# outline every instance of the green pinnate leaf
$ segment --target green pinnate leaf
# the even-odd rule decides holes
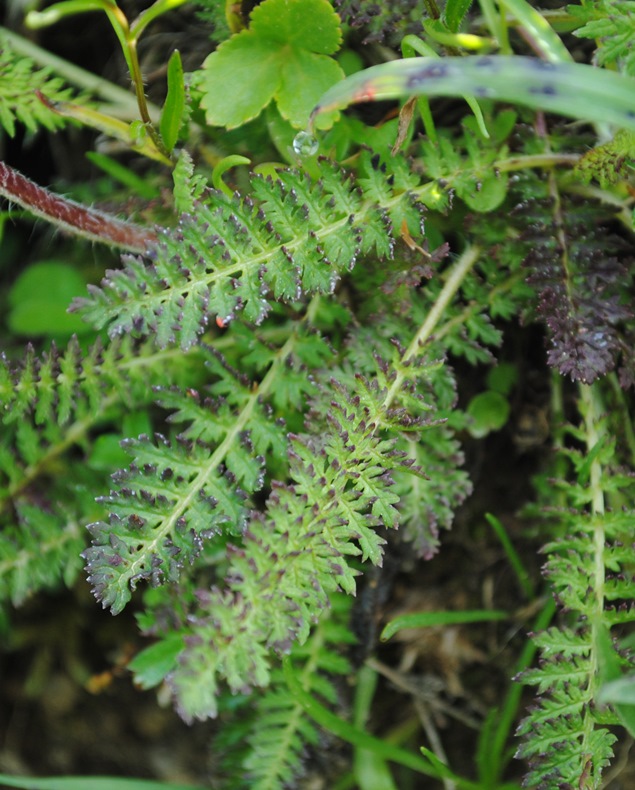
[[[219,463],[207,446],[199,443],[178,442],[171,444],[163,437],[157,435],[155,444],[146,437],[126,444],[136,462],[127,470],[120,471],[114,479],[119,489],[100,500],[110,508],[109,522],[97,522],[88,526],[93,537],[92,544],[84,553],[90,582],[96,597],[115,614],[122,610],[139,582],[144,581],[156,586],[177,580],[185,564],[190,563],[201,551],[205,542],[228,526],[237,530],[245,518],[244,493],[234,487],[218,467]]]
[[[225,324],[241,312],[249,320],[259,325],[269,312],[271,297],[295,303],[303,294],[331,293],[342,276],[352,268],[360,251],[369,252],[375,247],[380,256],[393,254],[393,226],[387,211],[374,202],[379,199],[388,203],[397,219],[403,215],[396,206],[403,202],[420,225],[423,206],[414,204],[408,192],[394,192],[381,173],[375,178],[374,158],[368,165],[374,177],[361,180],[364,195],[358,195],[355,184],[346,173],[331,164],[321,163],[322,179],[314,183],[298,171],[280,171],[275,179],[253,178],[253,197],[230,198],[219,192],[206,191],[193,206],[193,211],[182,216],[176,229],[161,231],[149,265],[132,256],[124,258],[124,269],[108,271],[100,288],[89,287],[89,297],[76,300],[72,308],[97,329],[108,327],[112,336],[123,334],[151,334],[162,347],[178,342],[184,350],[193,346],[208,324],[218,318]]]
[[[619,130],[611,141],[597,146],[584,154],[576,166],[576,170],[586,182],[593,178],[597,180],[603,188],[627,178],[630,171],[632,171],[635,160],[635,133],[627,130]]]
[[[577,37],[596,40],[598,46],[596,56],[598,64],[608,66],[616,66],[628,74],[635,76],[635,54],[632,47],[632,41],[635,34],[635,2],[631,0],[602,0],[592,2],[586,1],[578,5],[567,5],[567,12],[582,23],[574,33]]]
[[[72,91],[64,86],[62,79],[54,76],[49,68],[38,69],[31,59],[15,53],[0,32],[0,124],[11,138],[16,134],[16,123],[22,123],[29,132],[35,132],[41,126],[51,131],[61,128],[68,122],[51,108],[50,102],[77,100]],[[45,97],[46,101],[39,99],[39,93]]]

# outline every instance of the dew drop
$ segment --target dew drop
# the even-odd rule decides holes
[[[293,149],[298,156],[307,157],[314,155],[317,151],[319,146],[318,140],[308,132],[304,131],[300,131],[295,137],[293,141]]]

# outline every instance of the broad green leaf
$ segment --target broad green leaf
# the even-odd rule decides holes
[[[294,49],[289,54],[289,58],[282,73],[280,88],[277,94],[278,107],[282,116],[294,126],[301,126],[305,124],[315,103],[326,90],[343,78],[343,71],[336,61],[326,56],[312,53],[302,49]],[[330,127],[334,120],[333,114],[321,119],[321,128]]]
[[[167,77],[167,94],[160,121],[160,134],[167,149],[170,153],[176,144],[181,127],[183,123],[185,108],[185,92],[183,68],[179,51],[175,49],[168,62]]]
[[[469,208],[480,213],[489,213],[498,208],[503,202],[507,194],[508,184],[507,174],[489,173],[478,181],[472,181],[468,185],[462,186],[457,185],[457,193]]]
[[[511,391],[517,383],[519,375],[517,365],[505,362],[499,362],[496,366],[491,368],[487,375],[486,380],[489,389],[498,392],[504,396],[509,395]]]
[[[250,30],[263,38],[268,38],[281,44],[290,44],[315,53],[330,55],[338,50],[342,41],[339,18],[328,0],[267,0],[255,8],[251,15]]]
[[[306,125],[312,107],[324,91],[342,79],[343,73],[338,64],[328,56],[339,48],[341,41],[339,19],[327,0],[266,0],[252,12],[250,27],[223,43],[204,63],[200,86],[203,92],[202,105],[209,124],[234,128],[254,118],[275,98],[282,116],[297,128]],[[333,115],[321,118],[321,129],[332,125]]]
[[[10,311],[8,317],[8,325],[15,334],[30,336],[68,337],[74,333],[86,334],[91,331],[81,319],[67,312],[68,307],[74,297],[83,292],[85,288],[85,280],[71,265],[54,261],[46,261],[32,265],[18,277],[9,294]]]
[[[225,42],[204,61],[202,82],[203,94],[201,105],[206,112],[208,124],[234,128],[256,117],[269,103],[278,89],[280,82],[280,73],[283,62],[280,49],[275,42],[258,37],[251,31],[244,31]]]

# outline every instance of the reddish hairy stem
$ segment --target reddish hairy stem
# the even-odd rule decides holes
[[[153,230],[132,224],[116,218],[106,213],[85,206],[55,194],[36,184],[0,160],[0,195],[18,204],[32,213],[64,229],[88,239],[136,252],[145,252],[156,243],[156,235]]]

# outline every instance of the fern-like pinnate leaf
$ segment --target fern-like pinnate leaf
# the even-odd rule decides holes
[[[590,219],[591,209],[597,225],[597,208],[572,199],[562,203],[558,197],[546,204],[539,201],[535,203],[530,229],[525,235],[530,251],[526,259],[530,272],[528,280],[539,292],[539,311],[549,330],[551,347],[548,352],[548,362],[563,374],[588,384],[615,368],[623,344],[621,324],[632,315],[628,300],[629,269],[626,265],[626,246],[618,237],[599,233]],[[527,223],[528,213],[525,209],[522,220]]]
[[[584,787],[592,790],[601,786],[603,771],[610,762],[616,737],[606,726],[620,723],[615,711],[599,706],[597,697],[606,650],[615,654],[616,664],[632,668],[632,656],[620,657],[610,637],[602,636],[614,625],[624,626],[635,619],[631,602],[635,593],[635,582],[629,569],[632,559],[633,478],[614,469],[615,444],[608,441],[599,385],[582,389],[585,412],[584,429],[574,433],[587,442],[588,454],[576,450],[565,453],[573,465],[574,480],[557,484],[569,508],[560,508],[555,526],[557,536],[544,547],[548,557],[544,570],[558,603],[563,607],[572,626],[560,628],[552,627],[533,638],[542,655],[539,666],[524,673],[521,680],[537,688],[538,704],[532,707],[518,730],[524,741],[516,755],[528,760],[529,770],[525,778],[525,785],[546,790],[555,787]],[[630,509],[615,513],[606,507],[615,494],[622,505],[629,503]]]
[[[376,180],[370,176],[382,169],[378,158],[366,157],[367,180],[361,179],[362,194],[348,176],[327,162],[322,163],[322,179],[312,184],[306,174],[291,170],[280,172],[275,180],[256,177],[252,182],[253,196],[228,198],[222,193],[210,191],[195,203],[195,212],[182,216],[176,229],[162,232],[148,264],[138,258],[127,257],[124,269],[108,272],[100,288],[92,288],[89,298],[77,300],[74,308],[96,328],[108,327],[111,336],[129,332],[155,335],[161,347],[177,343],[185,350],[195,343],[210,321],[217,317],[225,324],[239,313],[248,322],[261,323],[270,310],[270,299],[293,302],[302,296],[332,292],[341,276],[351,269],[360,253],[369,252],[379,239],[388,246],[379,253],[390,254],[392,229],[407,221],[417,233],[422,208],[407,192],[419,182],[403,168],[395,168],[390,188],[383,173]]]
[[[635,2],[631,0],[583,0],[580,6],[572,5],[568,7],[568,12],[576,19],[583,23],[574,33],[578,37],[596,40],[598,46],[596,57],[598,65],[616,67],[628,75],[635,75],[635,54],[632,47],[632,42],[635,35]]]
[[[191,563],[200,551],[205,540],[220,532],[221,526],[228,523],[237,531],[245,520],[244,495],[241,489],[234,487],[235,478],[221,469],[207,446],[201,443],[169,443],[163,436],[157,435],[154,442],[145,437],[126,443],[135,456],[135,463],[127,470],[119,472],[113,480],[120,488],[110,496],[99,500],[110,507],[109,523],[97,522],[88,526],[94,541],[84,554],[89,574],[88,578],[98,599],[115,614],[121,611],[130,598],[131,592],[140,580],[150,581],[155,585],[176,580],[184,564]]]
[[[77,515],[64,506],[44,509],[34,504],[23,502],[16,506],[17,516],[16,523],[5,528],[0,534],[0,603],[9,599],[14,606],[19,606],[36,591],[54,587],[62,580],[69,586],[74,582],[81,568],[80,553],[85,544],[83,525]]]
[[[296,781],[301,770],[307,744],[314,745],[319,741],[320,734],[315,724],[290,692],[284,679],[282,669],[277,668],[272,671],[271,685],[256,702],[251,733],[248,738],[250,752],[244,762],[245,776],[249,787],[255,790],[281,790]],[[302,645],[294,645],[292,656],[299,680],[305,690],[320,697],[329,705],[337,704],[339,697],[336,680],[351,671],[350,663],[341,653],[343,647],[351,644],[353,638],[346,622],[351,610],[351,599],[341,595],[333,595],[331,599],[331,608],[323,612],[309,639]]]
[[[132,465],[115,476],[116,488],[102,500],[110,512],[108,522],[96,522],[89,527],[93,537],[92,545],[84,554],[95,596],[115,614],[122,610],[140,580],[149,581],[154,585],[175,581],[183,569],[198,556],[207,540],[220,533],[238,536],[244,528],[250,509],[248,498],[263,486],[266,455],[274,468],[286,465],[287,444],[281,423],[267,403],[275,382],[299,343],[299,334],[293,332],[281,349],[269,356],[269,368],[257,387],[235,370],[217,353],[207,349],[207,367],[213,375],[208,397],[201,397],[197,390],[157,390],[159,404],[172,410],[171,421],[186,425],[181,434],[172,441],[158,434],[152,442],[147,436],[126,445],[134,460]]]
[[[421,22],[428,14],[429,8],[423,0],[401,0],[389,3],[378,3],[373,0],[337,0],[334,4],[343,21],[350,24],[352,28],[361,30],[364,35],[364,43],[389,41],[397,45],[406,34],[411,33],[417,34],[421,32]]]
[[[54,348],[38,356],[30,346],[19,363],[0,358],[0,411],[2,426],[0,441],[0,565],[3,583],[0,587],[0,601],[8,594],[15,603],[20,603],[30,594],[63,578],[69,585],[78,569],[77,557],[86,544],[85,524],[99,515],[91,491],[104,485],[104,470],[87,466],[74,470],[72,484],[64,484],[66,464],[78,465],[73,453],[89,451],[96,429],[105,427],[125,406],[138,408],[154,401],[153,383],[158,384],[166,374],[184,383],[192,380],[188,361],[181,356],[176,367],[173,352],[158,351],[151,341],[139,344],[126,337],[104,347],[99,341],[82,352],[74,338],[64,349]]]
[[[379,527],[395,527],[399,521],[398,496],[392,492],[392,473],[399,470],[416,475],[422,474],[403,453],[395,449],[396,437],[382,438],[382,428],[388,424],[396,435],[401,429],[411,427],[413,419],[406,411],[389,410],[385,389],[369,386],[366,397],[350,396],[334,379],[323,382],[307,423],[312,432],[291,437],[289,456],[289,483],[274,483],[264,514],[254,514],[243,534],[242,545],[229,551],[230,565],[223,589],[215,588],[202,597],[187,647],[170,679],[178,710],[186,720],[216,716],[219,679],[224,679],[234,692],[270,683],[272,652],[285,653],[294,641],[305,643],[311,627],[337,590],[354,594],[357,571],[348,558],[359,557],[381,564],[383,540],[377,532]],[[205,677],[206,694],[196,691]]]
[[[31,59],[13,52],[10,46],[0,34],[0,125],[11,138],[16,134],[16,123],[22,123],[28,131],[35,132],[41,125],[52,132],[64,126],[67,121],[53,110],[49,104],[59,101],[70,101],[73,97],[73,92],[64,86],[62,79],[53,75],[49,68],[37,68]],[[41,100],[40,95],[44,96],[46,101]]]
[[[224,530],[239,534],[247,518],[246,491],[251,494],[262,486],[263,458],[254,455],[248,432],[252,422],[269,419],[257,404],[257,395],[252,394],[249,401],[237,415],[210,400],[200,410],[199,417],[206,410],[207,420],[194,423],[198,436],[205,435],[212,443],[183,436],[171,442],[159,435],[152,441],[146,437],[127,445],[135,463],[115,476],[117,488],[103,502],[110,510],[109,521],[91,524],[92,545],[84,554],[95,596],[115,614],[121,611],[130,598],[131,592],[142,579],[156,585],[176,580],[183,566],[192,562],[202,549],[204,541]],[[192,410],[187,400],[195,394],[181,396],[185,413],[191,416]],[[176,406],[177,396],[173,393],[163,400]]]

